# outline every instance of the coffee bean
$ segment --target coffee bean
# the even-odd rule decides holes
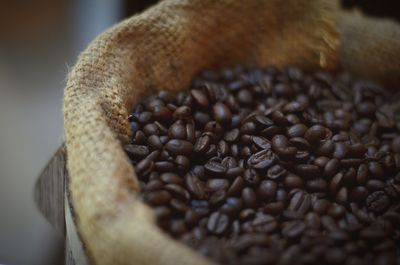
[[[334,176],[337,172],[339,164],[339,160],[335,158],[331,159],[325,164],[324,169],[324,175],[326,178],[330,178]]]
[[[285,177],[284,182],[284,187],[288,190],[296,189],[300,189],[303,187],[304,183],[303,179],[300,177],[294,174],[289,174]]]
[[[270,141],[263,137],[259,136],[255,136],[251,138],[253,139],[252,140],[255,145],[260,149],[269,149],[271,148],[271,144]]]
[[[221,179],[215,178],[217,179],[209,179],[206,184],[206,187],[213,191],[222,190],[227,190],[229,187],[229,181],[225,179]]]
[[[331,206],[331,204],[328,200],[324,199],[319,199],[315,203],[314,202],[312,207],[315,212],[321,215],[325,214],[329,209]]]
[[[205,197],[205,185],[197,176],[192,173],[188,173],[187,175],[186,173],[185,180],[186,186],[191,194],[192,194],[198,199],[204,199]]]
[[[230,125],[232,116],[232,114],[228,107],[225,104],[221,103],[216,103],[213,107],[213,113],[214,119],[222,124],[226,125]]]
[[[303,137],[306,132],[308,128],[304,124],[300,123],[292,126],[287,130],[287,136],[291,138],[296,137]]]
[[[242,191],[241,196],[246,207],[251,208],[255,208],[257,203],[256,195],[254,191],[250,188],[249,187],[245,187]]]
[[[212,175],[215,176],[224,176],[224,175],[226,171],[226,167],[219,161],[215,159],[215,160],[210,159],[205,165],[204,167],[207,173]]]
[[[270,201],[275,198],[277,187],[277,183],[271,180],[263,180],[258,188],[257,193],[260,198],[264,201]]]
[[[219,235],[225,232],[227,229],[229,225],[229,217],[226,215],[222,213],[218,212],[215,212],[211,214],[208,220],[207,227],[208,231],[211,233]]]
[[[310,195],[302,191],[296,191],[291,198],[288,206],[288,210],[295,211],[296,211],[299,213],[304,215],[309,209],[311,206],[311,200]]]
[[[189,142],[184,140],[174,139],[169,141],[168,141],[165,147],[168,152],[174,155],[190,155],[193,149],[193,147],[192,143]]]
[[[234,197],[228,197],[226,200],[225,204],[221,206],[220,210],[221,212],[226,214],[231,217],[235,217],[241,210],[243,207],[243,202],[241,199]]]
[[[184,124],[176,122],[174,124],[169,127],[168,132],[168,136],[172,139],[180,139],[185,140],[186,138],[186,130]]]
[[[125,145],[124,148],[125,151],[131,159],[135,160],[136,159],[140,159],[145,157],[149,154],[149,150],[147,146],[139,145]]]
[[[272,147],[274,151],[286,148],[289,144],[289,140],[283,135],[275,135],[272,139]]]
[[[282,232],[283,236],[289,239],[295,239],[301,236],[305,230],[306,229],[306,225],[301,221],[295,221],[288,223],[282,230]]]
[[[257,170],[265,170],[272,166],[275,162],[276,158],[274,154],[271,150],[264,149],[250,156],[247,162],[248,166],[249,166]]]
[[[150,192],[145,195],[144,200],[148,203],[153,206],[160,206],[168,204],[169,202],[172,198],[171,194],[169,192],[162,190],[160,191],[156,191]]]
[[[391,202],[388,196],[382,191],[378,191],[371,193],[366,199],[366,205],[369,211],[376,213],[381,213],[383,212],[390,206]]]
[[[239,129],[235,128],[230,131],[226,132],[224,136],[224,140],[228,142],[234,142],[238,140],[240,135],[240,133]]]
[[[317,165],[303,164],[299,164],[294,166],[296,173],[303,177],[308,179],[318,177],[320,174],[320,170]]]

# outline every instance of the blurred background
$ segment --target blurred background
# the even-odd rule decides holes
[[[0,264],[14,265],[63,264],[63,237],[55,231],[36,209],[33,199],[33,189],[35,181],[51,157],[63,141],[62,99],[66,76],[69,68],[73,66],[79,52],[83,50],[92,39],[106,28],[126,17],[141,11],[156,2],[155,0],[27,0],[8,1],[0,1],[0,208],[1,212],[0,225]],[[372,15],[388,17],[400,20],[400,2],[385,0],[344,0],[343,5],[347,8],[357,7]]]

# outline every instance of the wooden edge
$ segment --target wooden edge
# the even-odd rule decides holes
[[[66,242],[65,265],[90,265],[87,257],[85,253],[84,247],[81,241],[76,228],[73,216],[73,210],[69,204],[68,193],[67,188],[65,191],[65,213],[66,235]]]
[[[64,199],[65,179],[67,178],[66,161],[66,154],[64,145],[63,143],[53,156],[42,172],[35,184],[34,191],[34,200],[39,210],[55,229],[63,235],[65,235],[65,226],[64,203]]]

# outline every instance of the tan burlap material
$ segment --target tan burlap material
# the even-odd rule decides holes
[[[211,264],[208,260],[163,233],[155,224],[151,209],[136,199],[138,184],[133,168],[121,147],[121,143],[128,141],[131,134],[127,120],[128,113],[141,97],[160,89],[175,91],[186,88],[195,74],[203,68],[216,68],[240,63],[258,65],[274,64],[280,66],[288,64],[296,65],[306,69],[324,68],[333,70],[341,66],[358,75],[399,84],[400,66],[400,31],[397,25],[389,21],[377,23],[365,18],[339,14],[335,1],[301,0],[218,0],[166,0],[143,13],[121,22],[96,38],[80,56],[77,63],[69,75],[64,102],[65,132],[68,154],[69,186],[78,229],[92,264],[133,264],[137,265],[178,264]]]

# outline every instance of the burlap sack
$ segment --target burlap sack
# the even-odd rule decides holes
[[[171,264],[210,264],[210,262],[184,245],[171,239],[155,225],[151,209],[137,200],[135,194],[138,190],[138,181],[135,177],[134,171],[120,145],[128,140],[131,134],[127,120],[128,113],[140,98],[161,88],[176,91],[186,88],[195,74],[202,68],[216,68],[240,63],[259,65],[274,64],[280,66],[287,64],[297,65],[305,69],[322,68],[332,70],[342,67],[357,75],[392,84],[400,84],[400,30],[398,25],[389,21],[377,21],[359,16],[338,13],[338,8],[333,0],[252,0],[248,1],[232,0],[166,0],[139,15],[128,19],[113,27],[95,39],[80,56],[77,63],[69,75],[64,102],[65,132],[68,155],[69,185],[79,234],[86,247],[87,254],[93,264]]]

